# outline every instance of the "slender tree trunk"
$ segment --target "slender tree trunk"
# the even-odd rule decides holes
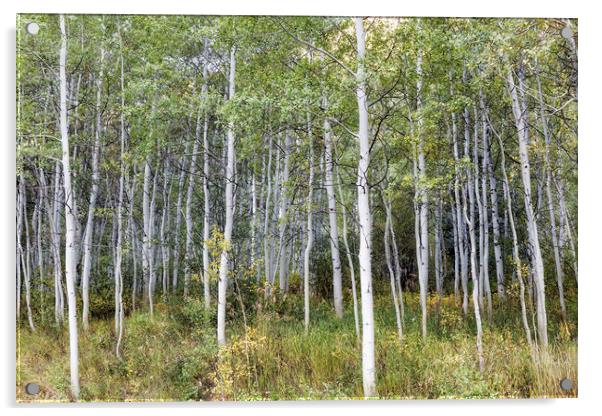
[[[329,220],[331,255],[333,275],[333,292],[335,311],[338,318],[343,318],[343,301],[341,264],[339,247],[336,202],[334,187],[334,160],[330,121],[325,115],[324,124],[325,162],[325,185],[327,193]],[[328,103],[325,94],[322,100],[323,102],[323,108],[327,109]]]
[[[210,217],[211,213],[210,206],[209,177],[210,173],[209,166],[209,146],[208,129],[209,117],[205,109],[203,140],[203,192],[204,204],[203,227],[203,242],[202,247],[203,269],[203,279],[204,301],[205,309],[209,311],[211,302],[210,281],[210,262],[208,242],[210,238]],[[205,65],[203,69],[204,73],[204,79],[207,79],[207,66]],[[206,89],[206,81],[202,87]]]
[[[468,225],[469,229],[471,252],[471,269],[473,285],[473,306],[477,330],[477,343],[476,343],[479,362],[479,368],[482,373],[484,370],[484,360],[482,342],[482,327],[479,303],[479,292],[478,276],[476,267],[477,263],[476,248],[476,241],[474,225],[474,218],[468,219],[466,203],[464,203],[464,214],[465,221]],[[468,171],[468,190],[469,198],[473,200],[475,192],[473,188],[472,179],[472,174]],[[475,202],[471,201],[471,206]]]
[[[314,240],[313,227],[313,197],[314,175],[314,163],[313,138],[310,118],[308,113],[307,118],[307,128],[309,148],[309,167],[308,194],[306,203],[307,213],[307,226],[306,230],[307,234],[307,239],[304,254],[304,326],[305,334],[307,335],[309,329],[310,317],[310,258]]]
[[[512,207],[512,198],[509,189],[509,183],[505,165],[505,156],[503,143],[500,137],[498,136],[498,141],[500,148],[500,155],[501,159],[500,164],[503,177],[503,187],[505,194],[509,223],[512,235],[513,253],[513,258],[515,266],[515,271],[518,282],[519,282],[521,313],[522,320],[528,344],[532,347],[532,339],[530,327],[528,322],[525,299],[525,287],[522,275],[522,265],[519,253],[518,239],[514,219]]]
[[[125,157],[125,102],[124,79],[124,71],[123,48],[121,33],[121,28],[119,25],[118,29],[120,45],[120,83],[121,93],[120,130],[120,168],[119,189],[116,214],[117,228],[116,244],[114,266],[115,294],[115,331],[117,338],[115,350],[117,358],[121,360],[121,345],[123,333],[124,308],[123,299],[122,255],[122,237],[123,233],[122,226],[122,212],[124,192],[124,186],[126,168],[124,159]]]
[[[561,179],[556,177],[556,175],[552,175],[552,178],[555,184],[557,192],[560,218],[560,232],[559,243],[560,247],[564,246],[565,237],[569,242],[570,254],[572,259],[576,282],[578,282],[578,266],[577,251],[571,227],[564,194],[564,184]]]
[[[286,233],[288,220],[287,216],[288,202],[287,188],[289,179],[289,156],[291,144],[291,139],[288,129],[285,133],[284,158],[283,175],[281,183],[281,189],[279,213],[279,267],[279,288],[282,293],[286,293],[288,284],[287,262],[285,233]]]
[[[399,305],[400,303],[401,321],[402,328],[403,330],[404,318],[404,306],[403,293],[401,281],[402,270],[399,257],[399,251],[396,236],[393,225],[393,217],[391,214],[392,210],[390,201],[385,201],[385,207],[388,211],[391,218],[389,226],[389,229],[391,237],[393,256],[394,264],[395,266],[396,284],[398,295]]]
[[[169,276],[170,248],[168,244],[168,236],[170,224],[170,199],[172,182],[171,179],[171,172],[169,159],[166,158],[163,175],[163,203],[161,220],[160,231],[161,256],[162,264],[162,293],[164,298],[166,297],[168,292]]]
[[[61,135],[65,212],[66,225],[65,230],[65,256],[68,305],[70,364],[71,382],[71,390],[73,397],[77,400],[79,393],[78,333],[77,318],[76,290],[75,286],[76,278],[76,223],[73,203],[74,199],[71,183],[71,172],[70,168],[67,105],[66,65],[67,55],[67,39],[64,15],[60,14],[59,18],[60,22],[61,38],[59,75],[60,87],[60,129]]]
[[[38,208],[37,225],[36,238],[38,257],[37,255],[39,276],[39,291],[41,299],[41,305],[40,305],[42,321],[44,322],[46,305],[45,304],[45,290],[46,292],[45,281],[44,254],[42,242],[42,236],[43,224],[42,213],[44,202],[44,192],[39,189],[38,196]]]
[[[59,205],[61,204],[60,177],[61,172],[60,161],[56,161],[54,169],[53,191],[52,206],[47,205],[48,220],[51,226],[52,240],[53,265],[54,273],[54,297],[55,303],[54,307],[55,323],[58,325],[63,323],[64,313],[64,301],[62,281],[62,266],[60,250],[61,239],[60,232],[60,220]],[[41,186],[46,190],[46,183],[42,172],[41,176],[42,182]]]
[[[480,371],[484,371],[484,359],[482,345],[482,332],[481,311],[479,303],[479,277],[477,267],[477,247],[475,225],[475,214],[474,210],[475,202],[475,192],[473,175],[471,169],[467,167],[466,171],[467,179],[466,189],[462,191],[463,201],[463,213],[464,221],[468,227],[469,240],[470,246],[470,258],[471,274],[473,286],[472,296],[474,313],[477,330],[477,340],[476,344]],[[464,155],[469,156],[470,130],[470,118],[468,109],[464,108],[465,130],[465,148]],[[477,124],[476,117],[473,123]],[[468,194],[469,201],[466,200]]]
[[[144,170],[143,195],[143,275],[146,297],[149,298],[149,306],[152,316],[152,301],[150,301],[151,293],[151,271],[152,267],[151,248],[152,228],[150,219],[151,167],[150,157],[148,154],[145,161]]]
[[[272,155],[272,138],[270,134],[267,139],[268,143],[268,160],[267,171],[265,174],[267,181],[267,189],[265,197],[264,212],[264,233],[263,237],[264,241],[264,249],[265,293],[266,297],[269,297],[271,293],[271,288],[269,282],[269,277],[271,273],[270,268],[270,253],[269,249],[270,245],[269,224],[270,212],[270,203],[272,187],[271,177]]]
[[[103,82],[104,54],[105,56],[104,46],[101,45],[100,52],[100,67],[96,85],[97,92],[96,97],[96,121],[94,143],[92,154],[92,185],[89,197],[88,213],[83,246],[84,252],[82,276],[82,321],[84,330],[88,331],[89,323],[89,286],[92,261],[92,238],[94,234],[94,219],[100,178],[99,173],[100,136],[102,131],[101,106],[101,101]]]
[[[385,207],[386,216],[386,220],[384,233],[384,237],[385,259],[390,278],[390,285],[394,307],[399,340],[401,343],[403,336],[403,332],[401,319],[400,304],[398,297],[398,294],[395,281],[396,279],[391,256],[390,237],[391,217],[391,213],[387,206],[387,202],[383,191],[382,196],[383,203]]]
[[[534,282],[536,293],[537,323],[538,335],[539,340],[544,349],[548,346],[547,324],[547,320],[545,300],[544,268],[539,241],[539,237],[537,225],[532,203],[531,192],[531,180],[529,156],[528,151],[529,135],[526,104],[519,97],[512,72],[509,68],[507,76],[507,85],[509,93],[512,99],[512,105],[519,141],[519,154],[521,165],[521,175],[523,183],[524,191],[525,208],[527,217],[527,225],[529,241],[533,255]],[[521,74],[519,77],[519,88],[524,92],[524,85]]]
[[[561,254],[559,249],[557,228],[556,227],[556,217],[554,204],[551,191],[551,184],[552,180],[550,154],[550,136],[548,130],[548,124],[545,112],[543,95],[539,73],[539,68],[537,68],[536,76],[538,88],[538,94],[540,109],[540,115],[545,144],[545,189],[547,200],[547,209],[549,213],[551,232],[551,237],[554,255],[557,279],[557,284],[558,288],[562,319],[566,321],[567,318],[564,291],[564,272],[562,267]]]
[[[25,289],[25,296],[28,322],[31,332],[35,331],[35,326],[33,320],[33,316],[31,306],[31,251],[32,253],[31,241],[27,211],[27,195],[23,176],[21,174],[20,182],[21,192],[20,190],[22,208],[20,209],[24,225],[25,237],[25,252],[21,247],[21,254],[22,254]],[[21,244],[19,240],[19,245]]]
[[[251,265],[254,271],[253,275],[256,276],[257,272],[256,260],[257,251],[256,247],[257,233],[257,225],[258,217],[257,213],[258,209],[257,196],[256,175],[254,169],[252,173],[251,184],[251,212],[252,216],[251,225],[251,251],[250,255]]]
[[[460,274],[460,258],[461,254],[459,245],[458,226],[456,212],[456,206],[454,198],[452,209],[451,208],[452,220],[453,245],[454,253],[454,298],[457,303],[459,297],[460,287],[461,272]]]
[[[175,294],[178,286],[180,250],[179,244],[182,214],[183,192],[186,169],[186,156],[180,158],[180,172],[178,182],[178,193],[176,207],[176,217],[174,229],[174,242],[173,261],[172,284],[172,290]],[[189,149],[189,145],[187,142],[183,153],[187,154]]]
[[[478,270],[479,298],[479,305],[482,311],[484,308],[484,285],[486,268],[484,264],[484,242],[484,208],[481,199],[481,195],[479,186],[480,180],[479,169],[480,163],[479,163],[478,114],[476,104],[473,110],[474,114],[473,151],[473,179],[474,199],[476,203],[478,218],[478,259],[479,263]],[[474,225],[476,231],[476,222]]]
[[[225,205],[224,248],[221,254],[219,275],[218,292],[217,337],[218,345],[222,346],[226,344],[225,327],[226,303],[226,297],[229,269],[229,255],[233,225],[233,194],[235,161],[234,136],[234,127],[233,122],[229,122],[227,133],[227,156],[225,184]],[[233,100],[235,92],[235,84],[236,62],[235,57],[236,49],[233,45],[230,52],[229,85],[229,90],[228,99]]]
[[[201,111],[199,108],[197,116],[195,139],[193,146],[191,160],[190,158],[189,176],[186,200],[185,222],[186,226],[185,258],[184,287],[184,298],[188,298],[189,292],[192,260],[193,258],[193,222],[192,218],[194,185],[196,174],[196,160],[200,142],[201,128]]]
[[[500,232],[498,208],[497,184],[494,173],[493,162],[491,158],[488,158],[488,169],[492,211],[492,224],[493,232],[494,252],[496,267],[497,292],[499,297],[502,302],[505,298],[505,279],[503,265],[503,259],[500,238]],[[489,152],[490,144],[487,147]]]
[[[428,245],[428,190],[425,183],[426,177],[426,167],[424,149],[424,140],[422,130],[422,115],[420,115],[418,121],[417,166],[416,200],[418,201],[419,219],[419,249],[420,253],[419,260],[419,275],[420,297],[422,316],[422,337],[426,339],[427,331],[427,307],[429,260]],[[416,107],[419,112],[422,108],[422,50],[419,50],[416,65],[417,80],[416,89]]]
[[[441,216],[441,196],[439,195],[434,209],[435,225],[434,239],[435,251],[434,255],[435,265],[435,274],[436,292],[440,300],[443,296],[443,265],[441,251],[441,236],[440,232]]]
[[[465,317],[468,313],[468,270],[467,259],[465,253],[465,232],[466,228],[464,223],[462,214],[463,210],[462,202],[460,194],[460,183],[459,172],[460,160],[458,144],[458,139],[456,119],[455,113],[452,113],[452,131],[453,149],[455,162],[454,191],[456,219],[456,227],[458,235],[458,249],[460,256],[461,283],[463,296],[462,309]]]
[[[135,204],[136,178],[137,174],[136,165],[134,164],[132,179],[129,198],[130,200],[128,216],[131,251],[133,273],[132,280],[132,311],[136,311],[136,303],[138,283],[137,255],[138,251],[137,234],[137,226],[133,216]]]
[[[150,272],[149,281],[149,304],[151,311],[151,316],[154,306],[154,295],[156,288],[156,276],[157,266],[155,258],[156,250],[156,244],[155,237],[158,233],[155,217],[156,213],[156,199],[158,184],[160,161],[161,157],[157,157],[154,171],[153,180],[149,211],[150,211],[149,226],[151,231],[150,248],[150,261],[149,263],[151,267],[149,271]],[[160,144],[157,143],[155,155],[160,155]]]
[[[366,49],[366,33],[364,29],[363,18],[357,16],[355,23],[357,46],[357,64],[356,79],[357,85],[356,90],[359,119],[358,134],[360,149],[357,176],[359,231],[359,239],[360,243],[359,254],[360,279],[362,307],[362,365],[363,389],[365,397],[376,397],[376,379],[374,333],[373,300],[371,250],[372,242],[372,221],[370,207],[370,197],[368,181],[370,154],[368,107],[366,89],[366,76],[364,64]]]
[[[19,185],[17,191],[16,211],[17,216],[16,231],[17,246],[16,257],[16,275],[17,279],[16,296],[16,310],[17,324],[20,324],[21,312],[22,282],[21,272],[25,273],[23,249],[21,240],[23,224],[23,206],[22,202],[23,196],[23,177],[22,173],[19,177]]]
[[[480,104],[482,131],[482,151],[481,182],[483,222],[484,239],[483,252],[483,266],[484,288],[487,298],[487,310],[489,322],[492,320],[492,299],[489,276],[489,240],[489,224],[488,201],[488,171],[489,163],[488,142],[487,123],[485,109],[484,99],[481,92]]]
[[[276,223],[278,223],[279,213],[279,203],[281,191],[281,163],[282,157],[278,157],[276,163],[273,198],[273,207],[272,218],[276,218]],[[273,240],[270,246],[269,261],[269,267],[270,273],[268,277],[268,282],[270,289],[270,293],[274,290],[276,285],[275,282],[277,271],[276,264],[281,253],[280,254],[281,245],[277,246],[279,251],[275,252],[275,244]],[[277,149],[282,149],[282,145],[281,134],[279,134],[276,146]]]
[[[358,303],[354,265],[348,240],[346,207],[341,185],[341,179],[337,170],[338,190],[342,214],[342,227],[343,225],[342,233],[350,274],[352,293],[354,317],[356,336],[358,340],[361,338],[358,307]]]

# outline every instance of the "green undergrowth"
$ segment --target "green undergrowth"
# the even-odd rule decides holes
[[[355,331],[351,304],[346,306],[345,318],[336,319],[329,302],[312,299],[310,330],[304,334],[302,296],[294,294],[246,312],[246,327],[237,316],[231,314],[227,328],[228,344],[219,350],[215,341],[215,313],[206,313],[200,300],[158,304],[152,317],[145,311],[137,311],[126,316],[122,359],[116,358],[113,321],[109,319],[94,319],[87,332],[80,330],[80,372],[82,401],[129,401],[362,399],[361,350]],[[554,311],[550,311],[550,345],[547,352],[533,352],[526,342],[517,306],[495,300],[495,310],[491,320],[483,315],[485,371],[479,372],[472,308],[466,319],[453,296],[429,298],[428,336],[424,340],[421,335],[418,296],[406,293],[403,339],[398,338],[391,298],[382,294],[375,298],[375,323],[377,388],[379,397],[385,399],[572,397],[577,395],[577,342],[576,325],[559,322]],[[17,398],[20,402],[32,400],[23,390],[28,381],[39,383],[42,389],[35,401],[70,401],[67,329],[47,326],[32,333],[22,324],[18,333]],[[565,377],[573,380],[573,389],[567,393],[560,389],[559,381]],[[569,322],[576,322],[576,311],[570,311]]]

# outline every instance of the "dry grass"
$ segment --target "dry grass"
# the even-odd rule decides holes
[[[218,352],[214,339],[213,317],[204,315],[200,303],[193,301],[186,305],[159,306],[153,319],[142,311],[127,317],[123,361],[116,360],[111,320],[93,320],[89,333],[81,333],[80,346],[81,400],[92,401],[265,400],[324,399],[360,399],[362,394],[360,351],[354,331],[352,312],[349,306],[344,320],[336,320],[329,304],[315,300],[312,306],[312,322],[309,334],[305,337],[301,320],[302,298],[291,295],[287,300],[249,316],[250,322],[248,329],[230,322],[228,346]],[[486,368],[483,373],[478,372],[473,321],[463,317],[453,298],[430,299],[429,337],[423,341],[420,334],[417,295],[406,296],[405,334],[402,343],[397,337],[393,310],[389,297],[381,296],[376,299],[377,385],[379,396],[386,399],[570,397],[577,396],[577,347],[574,326],[551,323],[551,345],[546,353],[532,351],[525,341],[515,305],[496,306],[496,312],[491,323],[486,321],[483,340]],[[24,392],[24,385],[34,380],[43,388],[35,401],[69,401],[68,342],[66,331],[54,328],[40,329],[34,334],[22,326],[19,339],[17,400],[22,401],[32,400]],[[559,382],[562,378],[573,379],[573,388],[570,392],[561,391]]]

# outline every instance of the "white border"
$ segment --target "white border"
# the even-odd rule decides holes
[[[602,271],[596,261],[602,256],[597,238],[600,234],[601,178],[598,166],[602,164],[601,131],[599,125],[602,69],[600,60],[602,35],[600,28],[602,19],[593,2],[507,0],[496,2],[460,0],[444,1],[416,0],[411,1],[379,0],[307,0],[303,1],[279,0],[165,0],[161,1],[147,0],[127,3],[123,0],[100,0],[93,2],[66,0],[43,1],[39,0],[5,0],[0,4],[2,32],[0,108],[2,132],[0,139],[0,193],[5,201],[0,206],[4,232],[1,251],[3,308],[1,354],[3,364],[0,379],[0,395],[7,415],[41,413],[48,415],[79,414],[105,415],[111,404],[65,406],[56,405],[34,408],[15,405],[14,286],[14,251],[15,83],[15,22],[17,12],[74,13],[204,14],[357,15],[536,17],[579,17],[579,210],[580,248],[579,333],[579,398],[554,400],[449,401],[377,402],[305,402],[173,404],[112,405],[129,413],[148,416],[161,414],[196,415],[208,413],[258,415],[297,415],[337,413],[364,415],[373,412],[392,414],[449,415],[455,414],[504,415],[531,412],[555,415],[599,413],[602,382],[600,361],[601,331],[599,305],[602,300]]]

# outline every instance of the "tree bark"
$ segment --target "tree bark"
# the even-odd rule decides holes
[[[376,379],[374,333],[373,300],[371,249],[372,245],[372,221],[370,207],[370,193],[368,181],[368,175],[370,159],[370,155],[368,105],[366,91],[366,76],[364,64],[366,52],[366,35],[362,17],[354,18],[355,23],[357,46],[357,65],[356,80],[357,84],[356,91],[359,119],[358,134],[360,149],[357,176],[358,208],[359,224],[359,238],[360,242],[359,255],[360,279],[362,307],[362,365],[363,389],[365,397],[376,397]]]
[[[523,99],[520,99],[517,90],[519,87],[524,92],[524,83],[522,79],[522,75],[519,74],[519,85],[517,89],[511,69],[509,67],[507,77],[507,87],[512,100],[512,107],[516,125],[519,141],[519,154],[521,165],[521,175],[523,183],[525,207],[527,218],[527,223],[528,235],[533,257],[534,283],[536,294],[536,302],[538,338],[544,350],[548,345],[547,322],[545,299],[544,269],[539,240],[539,235],[535,215],[533,208],[531,194],[531,179],[529,155],[528,151],[529,135],[526,104]]]
[[[422,317],[421,326],[423,340],[427,336],[427,307],[429,260],[428,245],[428,190],[426,182],[426,166],[424,150],[424,141],[422,131],[422,116],[420,113],[417,121],[418,127],[418,141],[416,146],[417,162],[415,198],[418,205],[418,224],[419,238],[418,277],[420,289],[420,298]],[[422,108],[422,66],[423,52],[419,49],[416,64],[416,72],[417,76],[416,87],[416,108],[419,113]]]
[[[224,247],[221,254],[219,275],[218,292],[217,336],[218,345],[223,346],[226,342],[225,331],[226,297],[229,269],[229,255],[233,225],[233,196],[234,174],[235,163],[234,134],[234,127],[233,122],[229,122],[227,132],[227,156],[225,184],[225,206]],[[229,85],[229,90],[228,99],[233,100],[235,92],[235,82],[236,62],[235,57],[236,49],[233,45],[230,52]]]
[[[210,238],[210,217],[211,213],[210,204],[209,179],[210,172],[209,165],[209,148],[208,125],[209,119],[207,110],[205,110],[203,138],[203,192],[204,204],[203,227],[203,241],[202,248],[203,270],[203,279],[204,301],[205,309],[209,311],[211,302],[210,281],[210,260],[208,242]],[[203,66],[203,78],[207,79],[207,65]],[[205,97],[207,93],[207,86],[205,81],[203,86]]]
[[[338,171],[337,170],[338,190],[342,214],[342,227],[343,225],[342,233],[350,274],[352,293],[354,317],[356,336],[359,341],[361,336],[360,329],[357,292],[356,286],[355,269],[348,240],[346,207],[341,185],[341,179]]]
[[[532,339],[530,327],[528,322],[525,299],[525,287],[522,272],[522,265],[519,253],[518,238],[515,226],[512,204],[512,198],[509,189],[509,183],[505,165],[505,159],[504,146],[501,138],[498,136],[498,141],[500,148],[500,163],[503,176],[503,187],[505,194],[509,223],[512,235],[513,253],[513,258],[515,266],[515,271],[519,284],[520,292],[519,296],[521,308],[521,315],[527,341],[530,347],[532,345]]]
[[[333,297],[336,316],[339,318],[343,318],[343,301],[341,264],[338,238],[339,238],[337,219],[336,200],[335,196],[333,172],[334,168],[334,160],[330,121],[327,115],[325,116],[324,123],[325,161],[325,185],[327,193],[328,206],[331,255],[333,278]],[[323,108],[327,108],[328,104],[326,96],[323,96]]]
[[[536,76],[538,91],[538,95],[540,111],[540,117],[545,144],[545,179],[545,190],[547,201],[547,209],[549,214],[551,231],[551,239],[553,248],[558,288],[562,319],[566,321],[567,317],[564,292],[564,273],[562,265],[561,255],[558,242],[558,236],[556,224],[556,217],[554,203],[551,190],[551,184],[552,180],[550,154],[550,138],[547,119],[545,112],[544,102],[542,88],[539,73],[539,69],[537,66]]]
[[[287,266],[286,245],[285,234],[287,229],[288,217],[287,219],[288,199],[288,194],[287,189],[289,177],[289,157],[291,142],[291,140],[288,129],[285,133],[284,156],[283,176],[281,182],[281,189],[279,213],[278,217],[279,221],[279,288],[282,293],[286,293],[288,285],[288,275]]]
[[[102,128],[101,112],[101,98],[103,82],[104,57],[105,55],[104,46],[101,45],[99,63],[100,67],[96,84],[97,93],[96,96],[96,121],[94,143],[92,153],[92,184],[89,198],[88,213],[83,246],[84,254],[82,276],[82,321],[84,330],[88,331],[89,323],[89,286],[92,261],[92,238],[94,234],[94,220],[96,204],[99,186],[99,168],[100,136]]]
[[[73,203],[74,199],[71,181],[71,174],[69,148],[67,101],[66,63],[67,57],[67,38],[64,15],[59,15],[61,34],[60,61],[59,70],[60,96],[60,116],[59,120],[61,136],[64,192],[65,214],[65,259],[68,307],[69,335],[71,390],[73,396],[77,401],[79,394],[78,328],[77,319],[76,290],[75,286],[76,278],[76,222]]]
[[[193,145],[192,154],[190,161],[188,185],[186,197],[186,209],[185,213],[186,235],[184,262],[185,262],[184,283],[184,298],[188,298],[189,294],[189,290],[191,273],[191,268],[193,257],[193,222],[192,217],[194,184],[196,175],[196,161],[201,137],[201,110],[199,107],[197,115],[195,135],[195,140]]]
[[[382,196],[383,204],[385,208],[386,216],[386,220],[384,234],[384,240],[385,258],[390,280],[390,286],[394,307],[399,340],[401,344],[403,337],[403,333],[401,317],[400,306],[396,284],[396,279],[391,256],[390,238],[391,218],[391,213],[387,206],[387,202],[383,191]]]
[[[304,254],[304,326],[305,334],[307,334],[309,329],[310,317],[310,258],[313,245],[313,241],[314,237],[313,232],[313,192],[314,170],[313,138],[311,132],[311,128],[308,114],[308,123],[309,161],[308,197],[306,202],[307,214],[307,228],[306,226],[307,238]]]

